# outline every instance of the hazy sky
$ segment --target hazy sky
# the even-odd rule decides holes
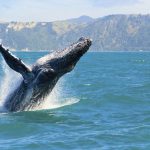
[[[111,14],[150,14],[150,0],[0,0],[0,21],[48,21],[59,20],[78,17],[82,15],[87,15],[95,18]]]

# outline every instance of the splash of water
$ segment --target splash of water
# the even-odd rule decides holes
[[[21,79],[21,76],[18,76],[18,74],[10,69],[7,65],[3,59],[2,61],[2,65],[3,77],[1,78],[0,91],[0,111],[3,111],[4,109],[3,105],[5,101],[7,96],[16,88],[19,83]]]
[[[65,95],[64,89],[65,85],[64,87],[66,81],[65,81],[64,77],[63,79],[60,79],[56,85],[53,90],[47,98],[45,98],[45,100],[41,105],[36,107],[35,109],[34,107],[34,110],[47,109],[53,109],[65,106],[74,104],[79,102],[79,99],[72,97],[67,97],[67,95]]]
[[[71,105],[75,103],[79,102],[79,99],[75,98],[64,98],[65,93],[64,90],[64,84],[65,80],[63,79],[61,79],[56,85],[52,92],[50,94],[47,98],[45,98],[44,102],[40,105],[35,107],[32,111],[36,110],[47,109],[52,109],[62,107],[67,105]],[[3,74],[4,74],[1,80],[2,81],[0,87],[0,112],[5,111],[4,107],[3,106],[7,96],[18,86],[22,77],[18,75],[19,74],[9,68],[5,62],[6,61],[2,60],[2,66]]]

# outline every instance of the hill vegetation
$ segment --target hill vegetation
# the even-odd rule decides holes
[[[105,17],[94,19],[90,17],[86,16],[82,16],[78,18],[61,21],[49,22],[16,22],[0,23],[0,41],[6,46],[13,50],[53,50],[63,48],[69,44],[77,40],[79,37],[84,36],[89,37],[93,39],[93,44],[91,50],[98,51],[137,51],[141,50],[146,51],[150,51],[150,15],[111,15]]]

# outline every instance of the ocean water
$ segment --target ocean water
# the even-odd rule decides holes
[[[0,113],[0,150],[49,150],[68,150],[72,149],[79,150],[141,150],[146,150],[150,149],[150,52],[117,52],[99,53],[93,52],[91,53],[87,53],[79,62],[74,70],[70,73],[64,76],[58,83],[51,96],[47,98],[46,102],[42,107],[32,111],[13,113]],[[7,94],[14,88],[17,83],[19,76],[9,69],[0,56],[0,91],[1,105]],[[36,59],[46,54],[43,52],[19,52],[15,54],[24,60],[28,64],[35,63]]]

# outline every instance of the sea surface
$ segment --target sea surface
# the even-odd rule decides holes
[[[82,57],[73,71],[62,78],[59,81],[51,96],[46,100],[46,104],[36,110],[16,113],[10,113],[0,112],[0,150],[83,150],[146,150],[150,149],[150,52],[91,52]],[[1,106],[6,96],[16,85],[20,75],[9,69],[0,56],[0,90]],[[46,54],[46,52],[15,52],[15,55],[21,58],[28,64],[33,64],[37,59]]]

